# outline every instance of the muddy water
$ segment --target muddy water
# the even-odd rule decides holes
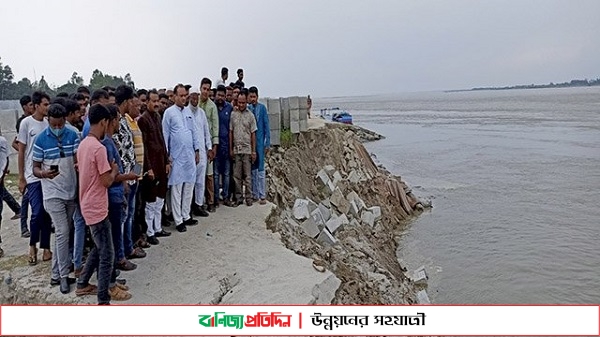
[[[388,169],[404,178],[419,196],[433,199],[434,208],[412,223],[402,237],[398,257],[412,269],[424,265],[430,276],[428,292],[435,303],[600,303],[600,88],[583,88],[446,93],[427,93],[358,97],[334,98],[315,100],[315,108],[337,106],[348,109],[353,115],[356,123],[385,135],[387,139],[367,146]]]

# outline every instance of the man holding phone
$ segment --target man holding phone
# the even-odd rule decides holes
[[[48,120],[49,126],[38,135],[33,146],[33,174],[41,180],[44,207],[50,216],[55,227],[55,246],[56,252],[52,258],[52,272],[51,285],[60,285],[61,293],[66,294],[70,292],[70,285],[75,283],[75,279],[69,278],[71,262],[69,244],[70,233],[73,227],[73,215],[76,207],[75,200],[77,189],[77,178],[75,170],[76,154],[79,144],[79,137],[75,131],[65,127],[66,117],[66,110],[61,104],[51,104],[48,110]]]

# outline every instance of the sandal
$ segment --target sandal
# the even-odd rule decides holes
[[[75,294],[76,292],[76,296],[95,295],[97,294],[97,286],[92,284],[88,284],[86,287],[82,288],[77,288]]]
[[[30,266],[34,266],[37,265],[38,259],[37,260],[37,255],[38,251],[37,248],[33,248],[33,252],[31,252],[31,247],[30,250],[28,262]]]
[[[151,246],[148,242],[142,239],[141,239],[137,241],[137,246],[143,248],[150,248]]]
[[[109,288],[109,294],[111,298],[111,300],[118,301],[125,301],[131,299],[132,295],[128,292],[124,290],[117,286],[113,286],[115,287]]]
[[[2,248],[0,248],[0,258],[4,256],[4,252]]]
[[[48,249],[44,249],[42,259],[43,262],[50,261],[52,260],[52,252]]]

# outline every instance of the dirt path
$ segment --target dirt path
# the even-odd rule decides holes
[[[212,303],[287,304],[329,303],[340,283],[330,272],[321,273],[314,270],[310,259],[297,255],[284,247],[279,236],[266,229],[265,220],[275,205],[255,205],[251,207],[241,206],[234,208],[221,207],[208,218],[199,218],[200,225],[188,228],[186,233],[175,232],[172,236],[160,239],[160,245],[147,249],[148,254],[146,258],[134,261],[139,264],[136,270],[122,273],[132,290],[133,298],[125,303],[156,304],[208,304]],[[77,298],[73,291],[67,295],[62,295],[57,287],[50,287],[50,263],[46,262],[34,267],[27,266],[28,239],[20,238],[18,220],[9,220],[13,213],[5,208],[1,230],[5,255],[0,261],[0,303],[95,303],[95,297]]]

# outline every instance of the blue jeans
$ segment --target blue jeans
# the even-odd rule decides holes
[[[73,263],[75,268],[78,269],[82,267],[83,254],[85,242],[86,224],[81,212],[80,208],[79,203],[76,203],[75,211],[73,216],[74,222],[74,233],[73,256]]]
[[[94,245],[88,257],[80,278],[78,280],[77,288],[84,288],[88,285],[93,273],[97,270],[98,288],[98,304],[110,304],[110,299],[109,288],[111,277],[113,273],[114,257],[114,249],[112,240],[111,227],[108,217],[96,224],[89,226],[94,243]]]
[[[50,249],[51,224],[51,220],[43,205],[43,196],[41,182],[39,181],[33,183],[27,184],[25,193],[30,202],[32,211],[30,223],[31,231],[30,242],[30,246],[35,246],[39,241],[41,249]]]
[[[129,185],[130,190],[128,195],[126,196],[127,200],[127,208],[126,217],[122,220],[123,226],[123,246],[125,255],[127,256],[133,253],[132,227],[133,220],[135,212],[136,199],[136,195],[138,184],[137,182],[133,185]]]
[[[22,197],[21,203],[20,216],[20,220],[21,234],[22,234],[28,231],[28,227],[27,223],[29,210],[29,199],[27,193],[24,193]]]
[[[214,175],[213,173],[215,196],[215,201],[220,198],[224,200],[228,199],[230,197],[229,190],[231,175],[231,160],[225,156],[225,158],[221,157],[215,159],[213,162]],[[222,194],[219,194],[219,189],[221,188],[220,181],[220,176],[223,175],[222,190]]]
[[[121,226],[122,220],[124,216],[124,207],[122,203],[109,202],[109,219],[111,223],[112,240],[115,251],[115,264],[122,260],[124,258],[123,241],[123,234]]]
[[[265,171],[259,171],[257,168],[256,170],[252,170],[252,186],[253,198],[256,199],[266,199],[266,190],[265,192],[266,180]]]

